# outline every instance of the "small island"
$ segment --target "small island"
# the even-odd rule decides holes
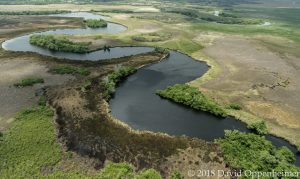
[[[105,20],[101,19],[97,20],[98,19],[90,19],[85,21],[87,26],[90,28],[96,28],[107,27],[107,22]]]
[[[59,51],[67,52],[80,53],[85,53],[89,51],[89,45],[92,43],[88,42],[73,42],[64,37],[51,35],[31,35],[30,38],[30,44],[45,48],[50,49],[48,50]]]

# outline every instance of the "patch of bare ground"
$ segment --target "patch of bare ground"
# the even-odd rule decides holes
[[[75,28],[82,27],[83,25],[82,20],[78,18],[71,18],[55,17],[41,16],[43,17],[35,16],[0,16],[0,40],[6,39],[21,35],[22,34],[31,32],[36,31],[40,31],[52,29],[69,28]]]
[[[1,131],[7,128],[13,120],[13,118],[16,114],[18,112],[25,108],[29,107],[37,103],[38,98],[39,100],[39,95],[42,91],[44,87],[49,86],[61,85],[68,81],[72,79],[72,77],[68,75],[56,75],[48,73],[48,69],[46,64],[42,62],[38,62],[29,58],[21,58],[5,58],[0,60],[0,107],[0,131]],[[44,78],[45,83],[41,84],[37,84],[31,87],[18,88],[13,85],[19,82],[23,79],[28,78],[34,78],[32,77]]]
[[[66,76],[54,75],[47,72],[49,63],[42,62],[37,61],[37,59],[45,59],[42,57],[33,56],[30,54],[22,55],[6,52],[1,47],[0,52],[0,77],[1,75],[0,84],[0,132],[8,127],[9,127],[16,113],[23,109],[31,106],[36,103],[39,97],[36,96],[36,92],[40,91],[43,87],[63,84],[73,78],[70,76]],[[49,29],[49,27],[54,28],[63,28],[70,27],[68,28],[81,27],[82,23],[80,19],[72,18],[65,19],[67,18],[48,17],[44,16],[41,18],[37,18],[37,16],[0,16],[0,42],[16,36],[22,34],[30,32]],[[39,77],[45,80],[45,84],[37,84],[32,87],[20,88],[16,88],[12,85],[23,79],[29,77]]]
[[[300,146],[300,135],[299,131],[300,127],[300,98],[297,97],[300,92],[300,70],[299,72],[300,62],[299,58],[291,54],[287,55],[281,55],[268,48],[255,40],[241,37],[231,36],[230,37],[220,38],[216,40],[212,45],[204,49],[204,53],[216,61],[221,69],[218,76],[200,86],[205,91],[221,101],[228,102],[237,102],[242,104],[245,110],[266,120],[270,133],[285,138],[295,145]]]
[[[175,169],[187,174],[188,167],[184,165],[179,164],[182,159],[186,157],[188,166],[198,166],[207,169],[211,169],[227,170],[224,163],[219,149],[216,144],[197,139],[193,139],[186,137],[175,137],[164,134],[144,131],[135,131],[125,124],[114,118],[110,113],[109,106],[102,96],[103,88],[101,85],[102,78],[114,70],[116,64],[126,66],[141,67],[147,64],[154,63],[162,59],[166,54],[154,52],[122,58],[105,62],[96,63],[81,63],[92,72],[90,76],[75,80],[71,83],[58,87],[47,88],[46,97],[50,104],[56,111],[56,119],[59,139],[68,150],[75,151],[81,155],[90,157],[96,159],[95,167],[100,168],[104,165],[105,161],[122,162],[127,162],[133,164],[138,171],[144,168],[153,168],[158,170],[166,177]],[[86,90],[82,90],[82,86],[88,80],[92,82],[90,88]],[[183,153],[178,153],[180,148]]]
[[[143,25],[143,27],[136,29],[135,30],[135,31],[145,33],[155,32],[161,29],[160,25],[158,24],[153,24],[150,23]]]

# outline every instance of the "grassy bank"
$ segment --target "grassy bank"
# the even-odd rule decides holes
[[[73,42],[69,40],[64,37],[59,37],[51,35],[31,35],[30,38],[30,44],[45,48],[50,49],[48,50],[59,51],[67,52],[80,53],[85,53],[89,51],[89,45],[92,43],[88,42]]]
[[[177,84],[166,89],[157,91],[157,94],[163,98],[165,98],[173,101],[179,103],[183,104],[197,110],[206,111],[213,114],[217,116],[223,117],[227,116],[226,111],[218,104],[214,101],[203,94],[197,89],[188,85],[184,84]]]

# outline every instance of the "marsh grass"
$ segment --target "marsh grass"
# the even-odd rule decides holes
[[[236,103],[230,103],[227,107],[227,108],[235,110],[241,110],[242,108],[240,104]]]
[[[50,72],[57,74],[79,74],[83,76],[87,76],[91,73],[90,72],[89,70],[85,68],[81,68],[70,66],[59,66],[61,67],[57,67],[50,69]]]
[[[44,79],[40,78],[27,78],[22,80],[18,83],[15,83],[14,86],[22,88],[22,87],[33,86],[34,84],[43,83],[44,83]]]
[[[60,147],[56,142],[55,131],[54,126],[51,120],[53,115],[53,111],[48,108],[43,106],[39,106],[39,107],[27,109],[20,113],[17,117],[13,127],[6,133],[4,135],[0,145],[0,156],[1,160],[0,171],[0,178],[25,178],[36,177],[41,175],[41,169],[49,167],[54,165],[61,160],[61,151]]]
[[[140,42],[156,42],[165,41],[171,38],[172,36],[172,34],[171,33],[163,32],[151,32],[153,33],[148,33],[137,35],[132,37],[132,40]]]
[[[253,123],[248,125],[247,127],[256,133],[256,134],[261,135],[266,135],[268,133],[268,129],[265,122],[263,121],[257,121],[259,122],[255,122]]]

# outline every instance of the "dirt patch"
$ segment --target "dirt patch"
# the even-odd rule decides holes
[[[135,31],[145,33],[155,32],[161,29],[160,25],[156,24],[146,24],[144,25],[142,26],[144,27],[137,29],[135,29]]]
[[[23,109],[31,106],[37,103],[39,92],[40,94],[42,90],[45,86],[62,85],[67,81],[73,79],[71,76],[67,75],[62,76],[60,75],[54,75],[47,72],[48,70],[47,65],[43,63],[28,59],[15,59],[0,59],[0,77],[1,75],[0,84],[0,129],[1,131],[7,128],[12,121],[17,112]],[[19,82],[23,79],[31,77],[36,77],[43,78],[45,82],[44,84],[37,84],[31,87],[18,88],[13,85],[18,82]]]
[[[1,75],[0,84],[0,130],[3,130],[7,128],[13,120],[13,116],[18,112],[24,108],[30,107],[37,102],[38,98],[35,93],[40,91],[43,87],[47,86],[60,85],[73,78],[70,76],[66,76],[54,75],[47,72],[49,63],[36,61],[36,56],[28,55],[11,54],[0,48],[0,77]],[[44,16],[40,18],[35,16],[0,16],[0,42],[25,33],[52,28],[64,28],[81,27],[82,23],[80,19],[72,18],[65,19],[67,18],[48,17]],[[23,79],[29,77],[39,77],[45,80],[45,84],[37,84],[32,87],[20,88],[16,88],[12,85]],[[39,57],[38,57],[40,59],[44,59]]]
[[[295,129],[300,129],[300,101],[297,96],[300,92],[300,81],[299,77],[300,73],[299,68],[300,62],[299,58],[290,55],[286,56],[280,55],[272,51],[254,40],[233,36],[230,37],[220,38],[215,41],[213,45],[204,49],[204,53],[215,60],[220,66],[221,72],[216,78],[205,83],[202,86],[207,93],[211,93],[214,97],[226,102],[237,102],[241,103],[246,111],[266,119],[267,123],[270,127],[270,132],[274,134],[287,139],[293,143],[300,146],[300,133],[295,133]],[[290,132],[293,132],[292,136]]]

